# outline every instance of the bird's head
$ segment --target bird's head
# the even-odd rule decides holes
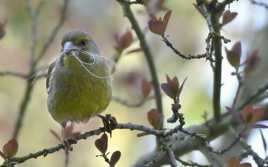
[[[90,37],[88,34],[82,31],[78,30],[74,30],[65,34],[63,38],[61,43],[62,45],[62,51],[65,53],[67,53],[73,50],[88,52],[94,53],[98,53],[98,51],[97,47],[95,43]]]

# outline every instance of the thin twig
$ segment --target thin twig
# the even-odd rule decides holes
[[[185,55],[183,54],[173,46],[173,44],[167,39],[169,38],[163,37],[163,40],[166,45],[172,50],[173,50],[174,53],[180,57],[187,60],[196,59],[207,58],[207,53],[202,54],[192,55],[188,54],[190,55]]]
[[[44,156],[44,157],[48,155],[48,154],[52,154],[58,151],[66,149],[66,145],[65,142],[69,144],[68,146],[73,146],[71,145],[77,144],[78,141],[87,139],[87,138],[101,134],[103,132],[105,132],[105,128],[101,127],[103,128],[100,128],[83,133],[77,136],[72,139],[65,139],[67,140],[63,143],[53,147],[49,148],[43,149],[34,153],[28,153],[30,154],[24,156],[11,158],[4,162],[0,167],[10,167],[7,165],[11,165],[15,166],[16,165],[24,162],[31,159],[35,159]],[[141,125],[129,123],[125,123],[127,124],[117,124],[115,128],[113,129],[118,129],[135,130],[147,133],[148,134],[155,135],[157,136],[162,135],[163,132],[152,128]]]
[[[179,158],[176,158],[176,160],[180,162],[183,166],[194,167],[212,167],[209,165],[202,165],[195,162],[187,162]]]
[[[255,161],[257,165],[263,167],[267,167],[268,165],[268,161],[264,159],[261,158],[256,152],[252,150],[251,146],[249,146],[246,142],[242,141],[241,142],[240,141],[241,145],[246,151],[242,156],[244,157],[246,156],[250,156],[248,155],[252,156],[253,160]]]
[[[26,79],[27,77],[27,75],[17,72],[9,71],[1,71],[0,74],[0,76],[10,76],[17,77],[22,79]]]
[[[255,0],[250,0],[250,2],[254,5],[260,6],[266,9],[267,11],[268,9],[268,4],[263,2],[259,2]]]
[[[242,78],[237,68],[235,74],[235,75],[237,79],[238,83],[238,85],[235,96],[233,101],[232,106],[231,108],[234,109],[235,109],[235,108],[237,104],[238,99],[243,85],[242,80]]]
[[[220,120],[221,106],[221,90],[222,82],[221,84],[222,66],[222,42],[221,31],[220,33],[221,27],[219,21],[219,16],[221,12],[221,10],[216,8],[216,3],[212,10],[211,6],[204,2],[202,2],[196,6],[199,11],[203,16],[206,19],[209,31],[211,36],[212,46],[213,50],[215,62],[213,66],[214,66],[214,70],[213,72],[214,76],[213,87],[213,109],[214,117],[216,120]],[[226,1],[222,2],[227,4],[224,5],[228,5]]]
[[[160,85],[159,82],[155,65],[153,60],[153,56],[146,41],[145,37],[141,29],[134,16],[129,4],[123,2],[119,0],[118,2],[120,3],[124,11],[125,16],[127,17],[130,22],[132,26],[132,27],[136,33],[138,38],[140,42],[140,45],[144,52],[145,57],[147,61],[150,72],[152,78],[152,82],[154,90],[156,101],[157,110],[162,114],[163,114],[161,93],[160,89]],[[163,124],[162,122],[162,126],[163,128]]]
[[[177,164],[174,152],[169,148],[167,148],[167,154],[169,158],[169,160],[171,167],[177,167]]]
[[[70,159],[70,151],[67,149],[63,150],[65,151],[65,156],[64,167],[68,167],[69,165],[70,160],[69,162]]]

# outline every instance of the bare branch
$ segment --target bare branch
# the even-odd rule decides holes
[[[121,1],[119,0],[118,2],[120,3],[123,9],[125,15],[131,23],[132,27],[136,33],[138,38],[140,42],[140,45],[144,52],[145,57],[147,61],[147,62],[150,72],[152,78],[152,82],[154,90],[156,101],[157,110],[162,114],[163,112],[162,100],[159,82],[155,65],[153,60],[153,56],[146,41],[145,37],[141,29],[134,16],[129,4]]]
[[[250,0],[250,2],[254,5],[260,6],[266,9],[267,11],[268,9],[268,4],[263,2],[259,2],[255,0]]]
[[[170,150],[168,147],[167,152],[169,159],[171,167],[177,167],[177,164],[176,159],[174,153],[171,149]]]
[[[171,49],[175,52],[174,53],[184,59],[190,60],[192,59],[196,59],[207,58],[207,53],[195,55],[192,55],[188,54],[190,55],[185,55],[183,54],[173,46],[173,44],[167,39],[169,38],[163,37],[163,40],[166,45]]]
[[[147,101],[155,99],[156,98],[152,96],[150,97],[145,98],[145,99],[143,98],[139,101],[135,103],[132,102],[132,103],[124,99],[117,97],[113,96],[112,99],[113,100],[118,103],[128,107],[137,108],[143,106]]]
[[[62,143],[63,144],[57,144],[59,145],[49,148],[43,149],[34,153],[30,153],[27,155],[20,157],[16,157],[9,159],[6,160],[0,167],[8,167],[11,165],[15,166],[16,165],[24,162],[31,159],[35,159],[44,156],[44,157],[48,155],[48,154],[52,154],[61,150],[63,150],[66,148],[66,144]],[[163,132],[159,130],[156,130],[152,128],[141,125],[140,125],[129,123],[125,124],[117,124],[115,128],[113,129],[120,129],[135,130],[147,133],[147,134],[156,135],[162,135]],[[79,140],[84,140],[93,136],[95,136],[105,132],[105,128],[102,127],[97,129],[86,132],[75,137],[71,139],[66,139],[66,141],[64,141],[70,145],[68,146],[71,146],[77,144]]]
[[[9,71],[1,71],[0,74],[0,76],[12,76],[17,77],[22,79],[26,79],[27,77],[27,75],[17,72]]]
[[[190,167],[211,167],[213,166],[207,165],[202,165],[195,162],[187,162],[179,158],[176,158],[178,162],[179,161],[182,165]]]
[[[214,72],[213,70],[214,75],[213,88],[213,111],[215,119],[218,120],[220,119],[221,107],[221,90],[222,82],[221,84],[222,66],[222,46],[221,27],[219,23],[219,16],[222,11],[220,10],[211,10],[211,5],[209,5],[202,1],[202,2],[196,5],[196,7],[203,16],[207,22],[208,28],[211,35],[212,45],[214,56],[215,62],[213,66],[214,66]],[[216,8],[216,6],[213,7]]]

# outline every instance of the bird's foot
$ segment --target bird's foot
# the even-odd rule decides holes
[[[105,116],[98,114],[98,117],[100,117],[103,123],[105,130],[106,131],[110,134],[111,137],[112,135],[112,130],[115,129],[116,125],[117,127],[117,122],[115,118],[116,117],[111,116],[110,114],[106,114]]]
[[[65,151],[66,152],[72,151],[74,149],[71,146],[71,145],[76,143],[77,141],[75,139],[79,134],[80,136],[80,132],[76,132],[74,129],[74,125],[72,121],[70,124],[67,124],[67,122],[63,125],[62,130],[62,139]]]
[[[65,139],[63,142],[65,152],[68,152],[73,150],[72,145],[71,147],[71,143],[70,140],[72,139]]]

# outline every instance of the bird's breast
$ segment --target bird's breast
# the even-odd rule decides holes
[[[54,69],[51,74],[48,98],[48,107],[54,119],[55,119],[59,122],[66,120],[83,120],[88,118],[93,115],[102,111],[107,107],[110,101],[111,97],[111,82],[110,77],[96,77],[99,75],[105,73],[107,67],[103,63],[98,62],[93,66],[89,67],[80,65],[82,64],[74,58],[70,57],[63,59],[63,63],[59,61],[57,61]]]

